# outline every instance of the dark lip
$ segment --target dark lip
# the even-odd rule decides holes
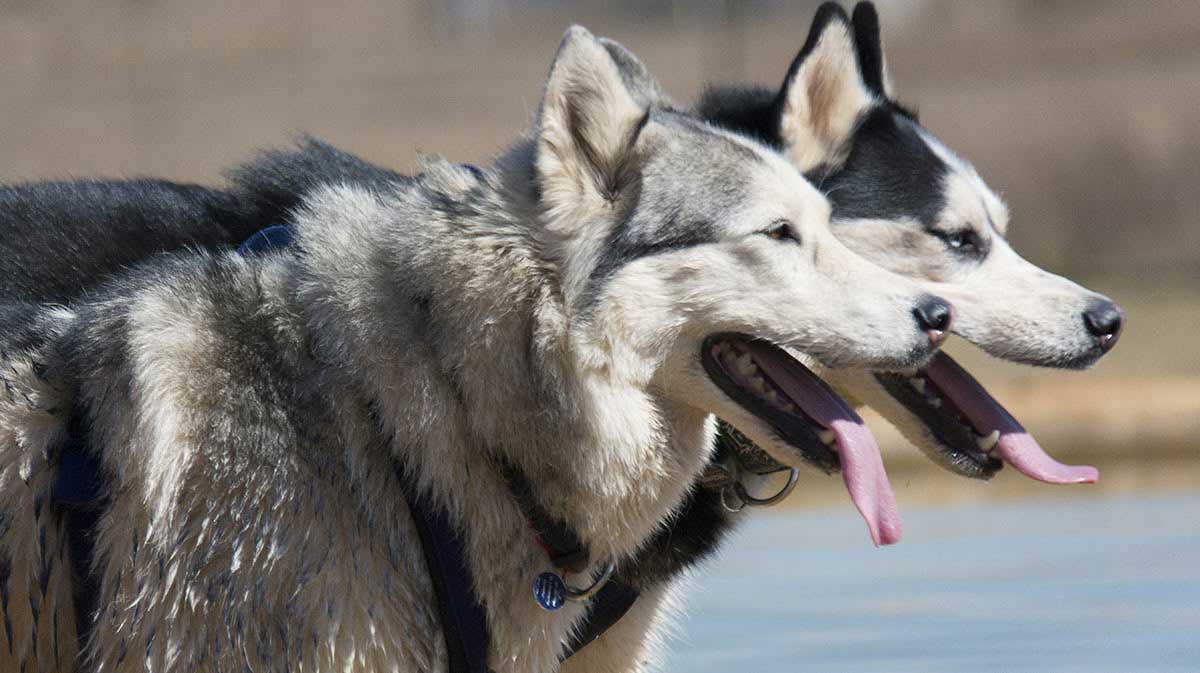
[[[988,456],[978,449],[973,428],[965,424],[957,417],[949,400],[943,399],[943,405],[940,409],[933,406],[909,384],[910,375],[888,372],[874,372],[874,376],[888,393],[925,424],[939,444],[937,449],[942,456],[944,466],[962,476],[985,480],[992,478],[1003,466],[1003,461],[993,456]]]
[[[1081,370],[1089,368],[1101,359],[1108,351],[1104,349],[1101,346],[1097,345],[1091,348],[1083,355],[1075,358],[1071,358],[1049,365],[1040,365],[1043,366],[1049,366],[1062,369]]]
[[[772,349],[777,347],[760,339],[737,333],[720,333],[706,337],[701,346],[700,360],[709,377],[723,393],[753,415],[768,424],[782,440],[797,449],[804,461],[828,474],[840,469],[840,460],[837,453],[824,444],[817,435],[818,424],[811,419],[795,416],[778,409],[746,391],[727,374],[724,365],[710,354],[716,342],[723,340],[755,341],[760,344],[767,343]],[[788,356],[798,368],[804,366]]]
[[[1073,370],[1083,370],[1089,368],[1102,358],[1108,352],[1098,345],[1094,345],[1080,354],[1072,356],[1038,357],[1026,356],[1018,352],[1007,352],[999,350],[984,349],[990,354],[1001,359],[1025,365],[1047,368]]]

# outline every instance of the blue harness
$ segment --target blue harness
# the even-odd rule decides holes
[[[451,522],[448,513],[418,493],[397,464],[396,471],[420,537],[427,566],[433,582],[448,652],[449,673],[488,673],[487,660],[489,638],[483,605],[476,596],[463,542]],[[97,525],[107,497],[100,462],[89,449],[88,429],[77,412],[71,422],[67,441],[60,454],[59,471],[52,498],[64,517],[73,568],[76,618],[81,647],[85,644],[98,606],[100,579],[91,569]],[[534,500],[520,477],[511,471],[505,477],[553,564],[562,571],[574,571],[587,561],[586,551],[567,527],[544,512]],[[626,614],[638,597],[637,589],[615,579],[609,581],[591,598],[588,614],[568,645],[563,657],[564,661],[597,638]],[[254,255],[289,246],[293,238],[290,226],[274,225],[258,232],[237,248],[240,255]]]

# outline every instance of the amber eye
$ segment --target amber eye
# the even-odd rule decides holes
[[[786,220],[777,220],[770,228],[762,232],[773,240],[801,243],[793,228],[792,223]]]

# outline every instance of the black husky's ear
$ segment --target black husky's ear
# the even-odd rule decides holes
[[[779,113],[779,133],[785,152],[801,170],[807,171],[823,164],[835,162],[854,129],[861,114],[871,106],[874,97],[864,81],[859,65],[849,18],[839,5],[830,1],[819,8],[805,44],[791,65],[776,102]]]
[[[879,19],[877,12],[872,2],[859,2],[853,10],[852,21],[860,69],[865,85],[876,95],[883,98],[891,98],[891,84],[888,75],[882,46]]]
[[[536,165],[543,200],[552,213],[562,214],[614,200],[631,180],[636,160],[633,147],[647,115],[647,108],[636,100],[632,88],[645,92],[651,89],[634,76],[632,87],[609,51],[598,39],[582,27],[574,26],[568,30],[558,51],[545,87],[539,118]]]

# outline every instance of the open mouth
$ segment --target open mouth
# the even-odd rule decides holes
[[[893,492],[887,478],[877,444],[862,420],[845,401],[809,369],[781,349],[765,341],[741,334],[724,333],[707,337],[701,347],[701,361],[709,377],[729,398],[762,423],[790,448],[793,460],[783,461],[792,464],[802,461],[828,472],[841,468],[844,482],[853,502],[866,521],[875,545],[899,542],[902,527]]]
[[[989,479],[1006,463],[1030,478],[1052,484],[1093,483],[1099,478],[1095,467],[1063,465],[1051,458],[1003,406],[994,398],[964,369],[948,355],[938,352],[925,368],[913,374],[875,373],[875,377],[888,392],[926,425],[941,444],[943,464],[956,473],[974,478]]]

